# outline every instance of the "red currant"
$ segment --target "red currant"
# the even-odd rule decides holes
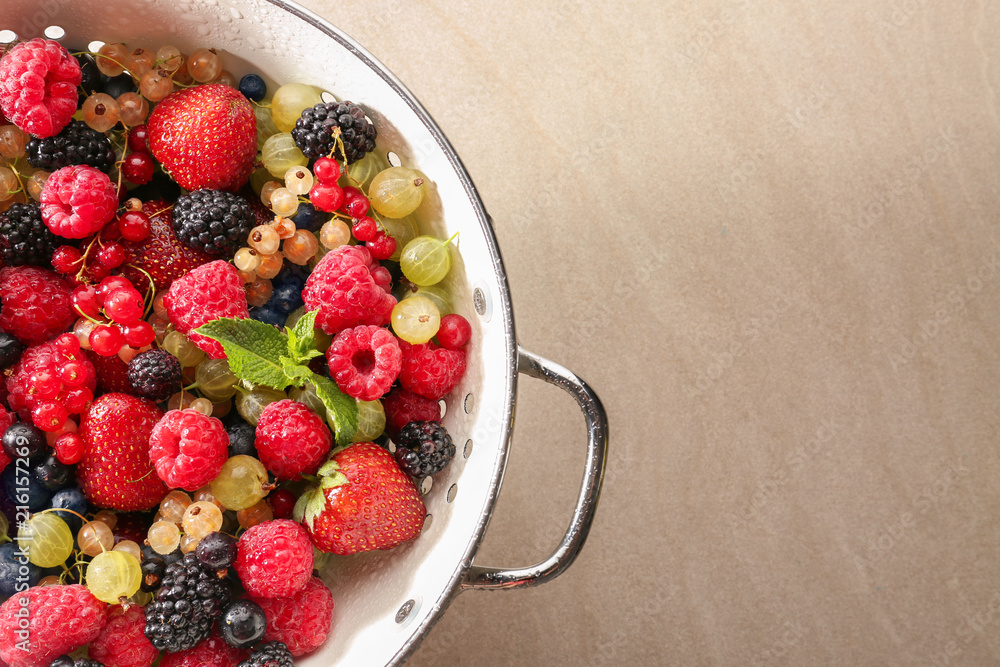
[[[98,282],[109,276],[111,269],[99,263],[96,262],[87,266],[85,272],[86,277],[92,282]]]
[[[80,315],[94,319],[98,318],[100,314],[100,304],[96,289],[90,285],[79,285],[74,290],[71,296],[71,300],[74,308]]]
[[[117,268],[125,262],[126,258],[126,254],[122,245],[114,240],[105,244],[97,254],[97,261],[101,264],[111,269]]]
[[[128,288],[120,288],[106,293],[104,301],[104,310],[107,316],[117,323],[126,324],[132,324],[141,320],[144,308],[143,298],[136,290]]]
[[[101,230],[100,235],[101,241],[112,241],[120,237],[120,232],[117,220],[110,220]]]
[[[442,347],[453,350],[461,348],[471,338],[471,326],[467,319],[457,314],[449,314],[441,317],[440,322],[439,329],[436,335],[437,341]]]
[[[397,246],[396,240],[383,231],[379,230],[373,239],[366,241],[365,244],[371,253],[373,258],[380,260],[387,260],[394,254]]]
[[[92,350],[101,356],[108,357],[115,356],[124,344],[124,338],[118,327],[106,325],[99,325],[92,330],[89,336],[89,340]]]
[[[80,362],[76,361],[69,361],[59,368],[57,373],[60,380],[63,384],[69,387],[79,387],[86,383],[88,379],[88,375],[86,367]]]
[[[314,165],[313,170],[314,175],[319,182],[325,184],[335,184],[341,174],[340,164],[335,159],[324,157],[317,160]]]
[[[126,342],[130,347],[138,349],[151,344],[155,339],[155,331],[152,326],[148,322],[140,321],[127,325],[122,328],[123,334]]]
[[[140,124],[131,128],[128,133],[128,148],[132,151],[145,153],[149,152],[148,142],[149,134],[147,124]]]
[[[34,372],[29,375],[29,384],[32,394],[40,398],[54,398],[61,388],[61,383],[58,377],[54,374],[44,370]]]
[[[359,218],[365,215],[369,209],[370,203],[367,197],[358,189],[352,186],[343,187],[344,195],[343,208],[350,216]]]
[[[127,289],[134,290],[134,287],[129,280],[121,276],[114,276],[106,278],[101,281],[97,288],[98,295],[102,303],[112,291],[120,289]]]
[[[46,432],[53,432],[59,430],[63,425],[68,417],[67,409],[61,403],[53,401],[41,401],[37,403],[32,411],[32,421],[37,427]]]
[[[141,212],[137,211],[128,211],[119,218],[119,229],[123,238],[127,241],[136,242],[140,242],[148,238],[151,230],[151,222],[148,216]]]
[[[155,164],[152,158],[148,153],[142,152],[132,152],[124,159],[121,169],[124,176],[129,182],[140,185],[147,183],[152,179],[155,169]]]
[[[267,501],[270,506],[275,519],[282,519],[291,517],[296,501],[296,497],[291,491],[284,489],[278,489],[271,492],[267,497]]]
[[[93,399],[93,395],[90,389],[86,385],[68,390],[63,402],[67,410],[73,413],[81,413]]]
[[[375,238],[379,231],[378,226],[375,220],[367,216],[354,219],[353,226],[353,235],[359,241],[364,242],[369,241]]]
[[[80,343],[78,338],[72,333],[67,333],[59,336],[54,339],[54,342],[59,349],[66,355],[72,355],[80,351]]]
[[[82,258],[81,252],[73,246],[64,245],[58,247],[54,252],[51,261],[54,269],[61,274],[75,273],[80,268],[79,264]]]
[[[344,198],[344,190],[335,184],[315,183],[309,193],[309,197],[310,203],[317,208],[326,212],[331,213],[337,210],[343,204]]]
[[[65,433],[57,438],[54,444],[55,454],[60,462],[67,465],[72,465],[79,462],[82,458],[84,446],[82,438],[76,432]]]

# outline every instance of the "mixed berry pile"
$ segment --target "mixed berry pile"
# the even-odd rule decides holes
[[[416,219],[430,184],[418,170],[388,165],[375,149],[378,131],[360,106],[296,81],[271,90],[256,73],[236,80],[215,50],[104,44],[95,54],[39,39],[8,46],[0,61],[0,435],[0,663],[14,667],[279,666],[319,648],[333,629],[333,595],[316,573],[328,558],[396,547],[419,536],[426,514],[417,482],[448,467],[456,447],[442,424],[441,402],[463,377],[471,324],[451,309],[450,295],[441,285],[452,265],[451,240],[421,234]]]

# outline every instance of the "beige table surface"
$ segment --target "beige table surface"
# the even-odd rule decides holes
[[[1000,467],[997,394],[1000,375],[1000,181],[1000,4],[993,2],[742,0],[583,2],[375,0],[359,3],[304,0],[371,50],[418,96],[459,151],[493,217],[510,278],[519,342],[579,373],[597,389],[611,416],[610,465],[596,522],[580,559],[560,579],[531,591],[462,594],[415,653],[412,665],[995,665],[1000,663]],[[552,550],[568,521],[583,465],[584,427],[572,401],[556,389],[525,380],[505,486],[480,558],[491,565],[526,565]]]

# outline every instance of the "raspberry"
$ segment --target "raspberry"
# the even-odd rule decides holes
[[[83,81],[80,65],[65,48],[54,41],[42,39],[34,39],[14,46],[0,61],[0,107],[7,118],[25,132],[41,138],[55,135],[67,125],[76,111],[78,99],[77,86]]]
[[[399,431],[408,423],[412,421],[441,421],[441,410],[438,401],[426,398],[397,386],[382,399],[383,406],[386,417],[386,433],[394,440],[398,437]]]
[[[50,270],[34,267],[7,267],[0,270],[0,329],[9,332],[23,342],[30,345],[44,342],[69,328],[76,320],[71,301],[71,288],[67,282]]]
[[[129,363],[127,369],[127,376],[128,382],[134,389],[136,394],[155,402],[159,402],[168,398],[174,393],[181,390],[183,378],[183,372],[179,360],[171,354],[163,350],[149,350],[135,356]]]
[[[331,629],[333,617],[334,601],[332,593],[322,580],[314,576],[306,584],[303,589],[291,596],[272,598],[257,598],[253,600],[263,609],[267,619],[267,626],[264,637],[264,641],[279,641],[285,643],[293,656],[297,657],[308,653],[319,647],[326,639]]]
[[[429,399],[438,400],[450,392],[462,378],[466,367],[466,353],[462,350],[450,350],[439,347],[433,343],[412,345],[400,340],[400,346],[403,360],[399,378],[400,383],[405,389]]]
[[[48,432],[60,429],[67,415],[81,413],[91,401],[96,387],[96,376],[93,366],[81,352],[77,339],[71,334],[65,334],[53,341],[28,348],[6,381],[9,392],[8,403],[12,409],[17,411],[24,421],[33,421],[37,427]],[[56,423],[40,418],[51,408],[46,406],[59,406],[63,418]]]
[[[160,662],[160,667],[204,667],[208,665],[215,667],[235,667],[249,655],[249,651],[237,649],[227,644],[217,633],[213,634],[200,642],[192,648],[182,651],[164,654]]]
[[[50,230],[56,235],[73,239],[80,239],[96,233],[113,218],[118,204],[118,191],[106,174],[90,166],[76,165],[62,168],[52,173],[46,181],[40,196],[42,218]]]
[[[303,474],[314,474],[325,459],[332,446],[332,435],[322,418],[304,404],[287,398],[268,404],[261,413],[256,428],[256,446],[259,458],[266,468],[280,480],[296,480]]]
[[[398,436],[395,457],[402,470],[413,477],[426,477],[442,471],[455,456],[456,448],[451,437],[443,426],[438,421],[412,421],[402,428]]]
[[[209,321],[223,317],[241,319],[249,317],[245,291],[237,270],[232,264],[222,260],[217,260],[198,267],[173,282],[163,300],[169,318],[177,330],[186,334]],[[224,358],[225,354],[220,343],[198,334],[189,334],[191,341],[213,358]]]
[[[105,614],[106,604],[100,601],[83,585],[53,585],[41,587],[32,587],[7,599],[0,607],[0,657],[11,667],[47,667],[57,657],[72,652],[98,636],[106,621]],[[21,625],[26,614],[29,624],[26,638]]]
[[[8,411],[0,404],[0,436],[16,421],[16,417],[14,413]],[[1,447],[0,450],[0,471],[4,470],[6,467],[12,460]]]
[[[388,330],[377,326],[370,325],[345,329],[336,336],[326,352],[326,357],[331,376],[343,392],[359,400],[368,401],[376,400],[387,393],[400,372],[402,360],[398,341]]]
[[[35,203],[22,204],[16,202],[5,212],[0,215],[0,250],[4,264],[8,266],[27,265],[43,266],[48,265],[56,248],[61,241],[47,228],[42,219],[39,206]]]
[[[144,634],[145,620],[145,609],[138,605],[130,605],[127,610],[117,605],[109,610],[107,622],[100,634],[90,644],[88,652],[89,657],[103,664],[118,667],[149,667],[159,655],[159,651],[151,644]]]
[[[149,439],[149,457],[160,478],[171,488],[181,488],[193,492],[212,481],[218,474],[228,457],[229,438],[225,428],[218,419],[204,415],[193,408],[168,411],[154,427]]]
[[[266,598],[290,596],[301,590],[311,578],[314,563],[312,543],[303,525],[291,520],[278,519],[251,526],[241,535],[238,545],[239,550],[235,566],[236,571],[248,594],[254,598]]]
[[[302,295],[308,311],[319,310],[315,323],[327,334],[333,335],[346,328],[361,325],[372,325],[383,326],[387,324],[396,301],[389,293],[391,278],[386,268],[380,266],[367,249],[359,246],[341,246],[327,253],[316,266],[307,281]]]

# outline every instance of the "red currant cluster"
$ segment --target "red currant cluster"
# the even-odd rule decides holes
[[[103,279],[96,288],[92,285],[82,284],[76,287],[71,296],[73,307],[78,313],[96,324],[89,333],[89,340],[92,351],[102,356],[109,357],[117,354],[123,346],[140,349],[152,344],[155,334],[153,327],[143,319],[145,306],[143,298],[130,281],[120,276],[111,276]]]
[[[313,167],[316,183],[309,192],[310,203],[317,208],[329,213],[340,212],[349,216],[352,220],[354,237],[360,242],[364,242],[375,259],[380,260],[389,259],[395,252],[397,243],[374,219],[366,215],[370,207],[370,201],[358,188],[351,186],[341,187],[336,183],[341,174],[341,166],[336,160],[328,157],[318,159]]]
[[[149,151],[148,141],[149,135],[147,124],[141,124],[133,127],[128,131],[127,140],[128,147],[131,152],[125,156],[121,166],[121,172],[125,179],[134,184],[141,185],[149,182],[153,178],[155,167],[155,162]]]
[[[130,199],[118,218],[105,225],[101,232],[82,244],[83,251],[74,246],[67,245],[59,246],[54,252],[52,258],[53,268],[76,284],[95,283],[107,278],[112,271],[122,266],[128,258],[125,248],[120,241],[140,242],[149,237],[151,230],[151,220],[141,209],[141,202],[137,199]]]

